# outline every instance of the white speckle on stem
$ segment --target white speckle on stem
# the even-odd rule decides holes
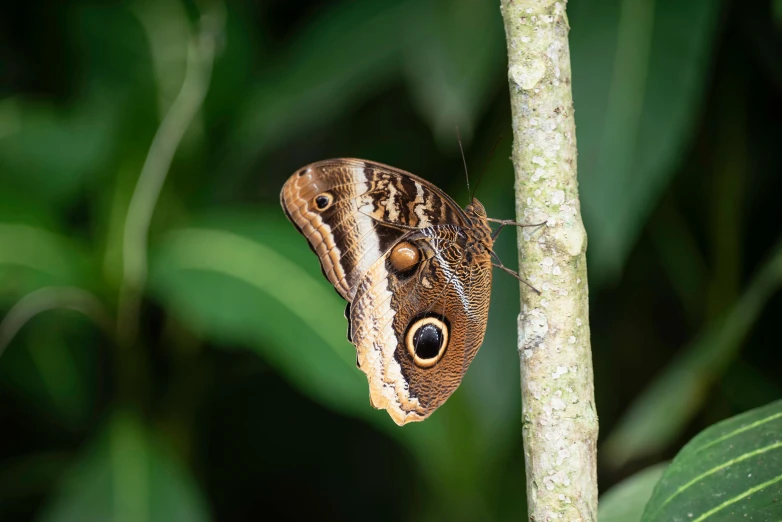
[[[539,58],[533,58],[529,57],[522,61],[520,65],[512,65],[509,69],[509,79],[519,88],[526,90],[534,89],[539,82],[544,77],[546,68],[545,63]]]
[[[564,461],[570,457],[570,453],[567,449],[563,449],[558,452],[557,465],[561,465]]]
[[[568,254],[572,256],[576,256],[581,254],[585,243],[585,231],[582,223],[579,221],[576,225],[566,229],[563,239],[564,245]]]
[[[540,345],[548,332],[548,321],[545,313],[540,308],[536,308],[520,316],[520,334],[519,345],[524,347],[525,350],[532,350]]]
[[[541,166],[544,167],[548,164],[546,162],[543,158],[538,156],[534,156],[532,159],[532,162]]]

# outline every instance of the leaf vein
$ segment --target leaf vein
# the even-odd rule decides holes
[[[677,496],[696,483],[708,476],[732,465],[758,455],[778,448],[782,448],[782,440],[768,446],[755,450],[725,462],[699,475],[680,487],[675,492],[664,501],[660,508],[660,510]]]
[[[712,515],[742,499],[775,483],[782,481],[782,474],[781,474],[772,479],[747,490],[743,493],[726,501],[705,513],[692,522],[701,522]]]
[[[742,427],[711,441],[703,446],[697,449],[696,452],[702,451],[716,444],[739,434],[767,423],[779,418],[782,418],[782,412],[778,412],[763,419],[754,422],[748,425]]]

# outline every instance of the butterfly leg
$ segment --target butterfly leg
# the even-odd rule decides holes
[[[506,226],[531,227],[535,227],[540,226],[545,224],[545,222],[534,224],[525,224],[516,222],[512,220],[502,220],[490,218],[487,218],[488,221],[498,223],[501,225],[492,233],[492,240],[496,239],[502,229]]]
[[[507,268],[502,263],[498,256],[493,252],[491,252],[492,258],[496,259],[497,263],[492,263],[493,266],[501,269],[515,278],[526,285],[536,293],[539,295],[542,293],[534,287],[529,283],[522,278],[517,272]]]

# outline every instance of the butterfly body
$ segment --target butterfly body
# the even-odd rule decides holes
[[[312,164],[295,172],[282,188],[281,203],[286,215],[307,240],[320,259],[322,272],[347,302],[348,338],[357,348],[357,366],[367,375],[372,406],[387,410],[397,425],[425,419],[455,391],[483,340],[487,322],[492,274],[492,232],[483,206],[476,199],[463,210],[441,190],[421,178],[389,166],[358,159],[333,159]]]

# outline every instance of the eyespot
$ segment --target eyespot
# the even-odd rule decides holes
[[[449,339],[449,327],[440,316],[427,316],[413,321],[408,328],[405,337],[406,347],[415,364],[422,368],[429,368],[434,366],[443,356],[447,348]]]
[[[334,198],[329,192],[325,192],[316,196],[314,200],[315,205],[317,209],[323,211],[330,207],[333,203]]]
[[[394,246],[389,255],[389,261],[394,270],[398,272],[405,272],[419,263],[421,259],[421,254],[419,249],[411,243],[406,241],[401,241]]]

